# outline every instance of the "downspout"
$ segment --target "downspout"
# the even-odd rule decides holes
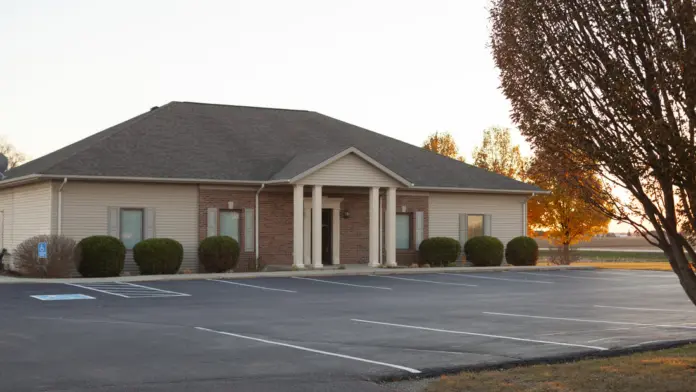
[[[528,234],[528,200],[535,196],[535,192],[532,192],[531,196],[526,198],[526,199],[523,203],[523,232],[522,236],[527,236]]]
[[[255,223],[254,227],[255,231],[255,263],[257,272],[259,268],[259,196],[260,192],[264,189],[266,183],[263,183],[256,193],[255,200]]]
[[[58,235],[62,235],[62,212],[63,208],[62,197],[62,191],[68,180],[66,176],[63,181],[59,189],[58,194],[58,204],[57,225],[57,233]]]

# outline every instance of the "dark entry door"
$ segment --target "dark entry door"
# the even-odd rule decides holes
[[[332,209],[322,209],[322,265],[332,265],[332,228],[333,224],[332,220],[333,216]]]

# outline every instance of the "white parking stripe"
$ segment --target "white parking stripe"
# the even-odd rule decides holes
[[[588,277],[586,276],[573,276],[563,275],[556,273],[551,274],[549,273],[544,273],[524,272],[516,272],[521,274],[541,276],[552,277],[558,277],[576,279],[581,279],[600,280],[621,281],[625,281],[625,279],[613,278]]]
[[[537,340],[520,338],[505,336],[485,334],[469,332],[449,330],[417,326],[400,324],[382,322],[357,319],[350,319],[353,321],[357,322],[381,325],[404,328],[422,330],[445,333],[467,335],[505,340],[510,340],[526,342],[575,347],[587,348],[604,351],[609,349],[608,348],[575,344],[556,342]]]
[[[593,307],[599,308],[620,309],[625,310],[646,311],[652,311],[673,312],[684,312],[688,313],[690,311],[689,310],[667,309],[646,308],[624,307],[613,306],[599,305],[593,305]]]
[[[259,342],[274,345],[286,347],[309,352],[346,359],[388,367],[406,371],[413,374],[417,374],[421,373],[419,370],[403,366],[382,362],[356,357],[335,353],[319,350],[309,348],[290,344],[262,339],[221,331],[219,331],[201,327],[194,327],[197,329],[203,331],[245,339]]]
[[[467,278],[485,279],[505,281],[518,282],[532,283],[547,284],[554,284],[554,282],[546,281],[531,280],[521,279],[499,278],[495,277],[480,276],[471,274],[467,274],[445,273],[438,273],[444,275],[455,276]]]
[[[153,290],[164,293],[170,294],[176,296],[189,296],[191,295],[187,294],[166,290],[160,289],[148,286],[145,286],[137,284],[125,282],[122,283],[130,286],[142,288],[148,290]]]
[[[280,289],[270,288],[266,287],[247,284],[223,280],[211,279],[207,280],[217,282],[247,287],[260,289],[272,291],[275,291],[291,293],[298,293],[295,291]]]
[[[609,324],[622,325],[645,326],[658,327],[665,328],[686,329],[695,330],[696,326],[693,327],[685,325],[654,324],[639,323],[631,322],[624,322],[600,320],[569,318],[552,317],[515,314],[491,312],[483,312],[484,314],[501,316],[516,317],[540,319],[568,321],[579,322],[594,323]]]
[[[89,283],[80,284],[66,283],[68,285],[111,295],[127,298],[147,298],[178,297],[189,296],[191,295],[137,284],[125,282],[108,282],[104,283],[97,283],[93,284]]]
[[[402,280],[407,281],[421,282],[434,284],[447,285],[457,286],[474,287],[478,287],[477,285],[465,284],[446,282],[441,282],[429,280],[416,279],[410,278],[406,278],[391,276],[371,275],[372,277],[376,277],[394,279]]]
[[[302,277],[293,277],[293,279],[297,279],[306,280],[324,283],[340,285],[356,287],[365,288],[379,289],[384,290],[392,290],[392,288],[373,286],[363,285],[351,284],[319,279],[310,278]]]
[[[130,298],[126,295],[124,295],[95,288],[80,285],[78,284],[66,283],[64,284],[68,285],[85,289],[94,291],[99,292],[110,295],[113,295],[125,298]]]

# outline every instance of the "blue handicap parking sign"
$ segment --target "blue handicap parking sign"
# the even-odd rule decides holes
[[[38,257],[41,258],[47,258],[47,243],[45,242],[40,242],[38,245]]]

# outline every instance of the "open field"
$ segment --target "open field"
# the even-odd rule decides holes
[[[650,244],[643,237],[623,237],[621,238],[596,238],[588,242],[581,242],[573,246],[575,248],[591,248],[596,249],[601,248],[621,250],[649,250],[658,251],[660,250]],[[546,239],[540,238],[535,239],[541,249],[546,249],[553,246]]]
[[[628,356],[603,359],[586,360],[572,363],[523,367],[502,371],[489,371],[477,373],[469,372],[454,376],[444,376],[428,388],[427,392],[488,392],[563,391],[628,392],[657,391],[686,392],[694,390],[694,369],[696,369],[696,345],[690,345],[681,348],[636,354]]]
[[[662,262],[667,263],[667,259],[662,252],[642,252],[620,251],[598,250],[583,250],[573,250],[572,253],[574,256],[579,257],[579,261],[591,261],[614,262]],[[540,249],[540,257],[543,259],[558,253],[556,250],[552,250]]]
[[[624,270],[667,271],[672,271],[670,264],[666,262],[647,262],[649,261],[641,262],[583,262],[581,261],[572,263],[573,266],[589,266],[602,269]],[[538,262],[538,265],[551,265],[546,262]]]

